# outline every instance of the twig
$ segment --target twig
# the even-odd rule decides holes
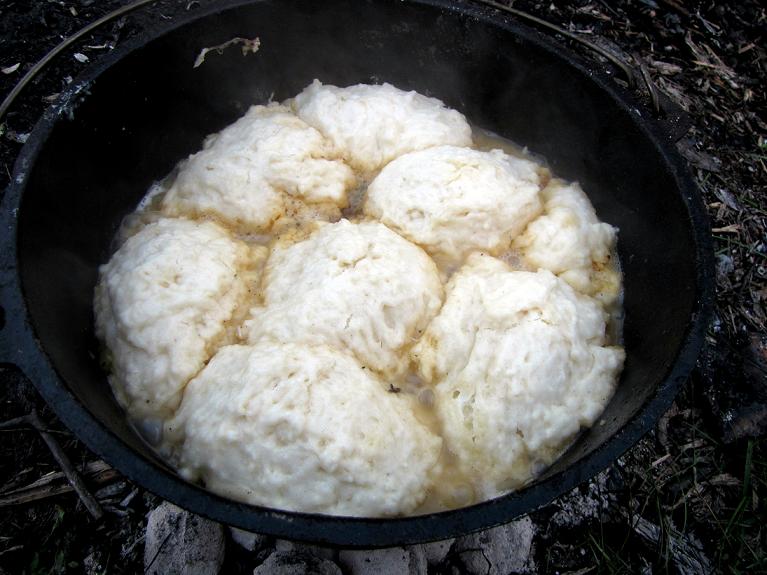
[[[24,546],[22,545],[16,545],[7,549],[0,551],[0,556],[20,550],[24,548]]]
[[[82,501],[86,508],[95,519],[100,519],[103,515],[103,511],[99,503],[88,490],[81,478],[72,465],[69,459],[63,451],[53,436],[47,431],[39,418],[37,413],[34,409],[29,415],[29,419],[33,427],[38,431],[66,476],[69,482],[75,490]]]
[[[123,508],[126,508],[139,492],[138,488],[134,488],[124,499],[119,502],[119,506]]]
[[[104,508],[107,511],[119,517],[124,518],[130,516],[130,514],[128,511],[116,508],[116,507],[109,505],[105,505]]]
[[[28,415],[19,417],[0,423],[0,428],[5,428],[17,426],[22,423],[34,428],[40,435],[72,487],[77,493],[86,508],[93,517],[98,520],[103,516],[103,510],[98,502],[89,491],[67,456],[51,433],[47,430],[36,411],[32,410]]]
[[[663,538],[667,538],[669,555],[679,573],[709,573],[713,572],[710,560],[704,553],[699,542],[690,536],[678,531],[671,525],[662,527],[646,520],[637,514],[630,518],[632,529],[643,539],[651,545],[659,545],[663,543]]]
[[[57,485],[47,484],[27,490],[28,489],[22,489],[0,496],[0,508],[5,507],[29,503],[72,492],[73,488],[69,484]]]
[[[691,16],[691,13],[682,5],[678,2],[674,0],[661,0],[662,3],[677,10],[687,17]]]
[[[53,484],[54,479],[60,479],[66,476],[62,473],[56,473],[42,478],[32,484],[22,487],[17,488],[0,493],[0,507],[24,504],[71,492],[75,489],[69,484]],[[111,468],[108,468],[97,472],[88,478],[94,485],[101,485],[108,484],[121,476],[117,471]]]
[[[17,96],[24,88],[55,56],[85,35],[107,22],[151,2],[156,0],[137,0],[131,4],[118,8],[86,26],[74,34],[65,39],[50,51],[27,72],[0,104],[0,118],[1,120]]]
[[[556,32],[586,46],[606,59],[622,70],[629,85],[633,87],[635,83],[634,75],[629,65],[620,58],[600,46],[589,41],[584,38],[546,20],[525,12],[500,3],[494,0],[477,0],[481,3],[524,19],[535,23],[540,26],[547,28]]]
[[[643,60],[639,54],[635,52],[632,56],[635,62],[638,66],[642,77],[650,96],[654,111],[659,114],[661,110],[660,103],[655,86],[654,85],[650,74]]]
[[[4,496],[14,494],[23,491],[33,490],[50,484],[66,477],[63,472],[57,472],[51,472],[44,475],[31,483],[20,487],[20,482],[16,482],[0,489],[0,496]],[[99,483],[98,479],[104,472],[113,471],[109,465],[99,459],[88,463],[80,469],[80,473],[89,477],[96,477]]]
[[[29,421],[28,416],[20,416],[0,423],[0,429],[3,429],[29,425]]]

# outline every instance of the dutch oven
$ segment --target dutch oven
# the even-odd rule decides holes
[[[348,546],[387,546],[447,538],[503,523],[544,504],[605,468],[654,425],[694,366],[710,314],[713,289],[709,231],[701,199],[672,143],[645,107],[607,76],[543,35],[492,8],[475,3],[440,0],[283,0],[226,1],[176,20],[113,51],[75,81],[37,125],[23,148],[2,205],[2,362],[15,364],[30,378],[61,419],[90,448],[138,484],[187,509],[237,527],[286,538]],[[314,79],[337,85],[386,82],[442,99],[477,125],[511,139],[547,159],[555,175],[582,182],[601,219],[620,228],[618,250],[625,279],[624,341],[628,358],[616,393],[603,415],[536,483],[522,490],[463,509],[406,518],[379,519],[338,517],[288,512],[234,502],[184,481],[153,453],[128,424],[99,365],[93,330],[92,297],[99,265],[109,258],[111,241],[123,217],[133,210],[152,182],[166,176],[179,160],[200,148],[205,135],[220,130],[254,104],[293,96]],[[235,37],[260,38],[259,52],[245,56],[236,48],[210,55],[200,67],[192,67],[201,48],[219,45]]]

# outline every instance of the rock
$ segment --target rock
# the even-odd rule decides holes
[[[756,395],[763,399],[767,397],[767,334],[750,333],[744,364],[744,372],[746,376],[751,382]]]
[[[610,471],[609,469],[602,472],[592,479],[585,485],[578,486],[555,501],[551,506],[558,509],[550,519],[550,523],[559,527],[576,528],[590,522],[601,520],[603,515],[607,513],[614,498],[610,492],[608,485]]]
[[[739,203],[734,194],[726,189],[721,187],[715,187],[714,190],[715,195],[729,208],[735,211],[741,211],[742,207]]]
[[[536,572],[533,557],[533,540],[536,530],[531,517],[527,516],[507,524],[457,539],[450,553],[454,572],[475,575],[507,575],[511,573],[525,573]]]
[[[116,497],[116,496],[121,494],[127,487],[127,481],[118,481],[118,482],[108,485],[98,490],[94,493],[94,497],[95,497],[99,500]]]
[[[759,438],[767,433],[767,405],[761,403],[744,406],[738,409],[732,409],[728,410],[723,413],[723,419],[725,426],[725,433],[724,437],[725,441],[729,443],[744,438]]]
[[[707,399],[711,413],[718,420],[723,441],[729,443],[751,437],[759,437],[767,433],[767,378],[764,373],[767,368],[767,335],[755,333],[742,333],[733,342],[705,348],[699,361],[699,373],[703,380],[704,395]]]
[[[188,512],[168,502],[163,502],[149,513],[145,538],[145,549],[144,558],[145,574],[169,575],[178,574],[214,575],[218,573],[224,560],[224,531],[221,525]]]
[[[426,554],[426,550],[419,546],[411,546],[406,548],[410,554],[410,573],[427,575],[428,570],[428,559]]]
[[[721,284],[725,284],[729,282],[728,277],[735,269],[734,260],[730,255],[722,253],[716,256],[716,268],[717,282]]]
[[[83,559],[83,572],[87,575],[99,575],[106,572],[106,565],[103,559],[103,554],[98,550],[94,550]]]
[[[253,575],[343,575],[338,566],[330,560],[312,556],[283,551],[275,551],[260,565],[254,570]]]
[[[694,138],[684,138],[677,143],[677,148],[682,155],[696,167],[702,170],[712,172],[719,172],[721,169],[721,160],[718,158],[709,154],[702,150]]]
[[[232,540],[242,548],[248,551],[254,551],[264,548],[269,542],[269,537],[267,536],[247,531],[234,527],[230,526],[229,529]]]
[[[307,555],[327,559],[334,559],[335,553],[334,549],[331,548],[278,539],[275,543],[275,549],[282,552]]]
[[[339,563],[352,575],[418,575],[427,573],[427,563],[425,555],[420,546],[407,547],[398,547],[373,550],[342,550],[339,554]]]
[[[437,541],[413,547],[420,548],[428,565],[436,565],[443,562],[450,551],[450,549],[455,541],[455,539],[446,539],[448,540]]]

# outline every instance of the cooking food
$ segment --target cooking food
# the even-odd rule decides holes
[[[618,270],[611,260],[616,238],[616,229],[610,225],[599,221],[589,199],[577,183],[567,184],[559,180],[553,180],[540,192],[544,205],[544,214],[531,223],[523,233],[514,239],[512,247],[521,252],[527,265],[533,269],[542,268],[553,272],[569,283],[574,289],[596,298],[606,306],[615,304],[620,294],[621,280]]]
[[[580,428],[590,426],[601,413],[612,392],[625,355],[621,348],[606,346],[606,313],[596,301],[574,291],[568,284],[545,269],[529,272],[512,270],[505,262],[476,251],[448,282],[445,305],[410,353],[419,375],[434,388],[436,409],[448,450],[457,457],[457,465],[467,477],[471,477],[480,498],[485,499],[519,487],[552,462]]]
[[[193,155],[181,165],[177,176],[162,200],[162,212],[170,216],[189,216],[214,215],[224,223],[255,233],[269,231],[276,220],[298,215],[309,210],[309,219],[337,219],[340,214],[339,207],[346,205],[347,191],[355,185],[354,172],[339,158],[340,153],[328,139],[294,115],[288,107],[273,104],[266,106],[254,106],[240,119],[220,132],[207,138],[201,151]]]
[[[287,510],[373,516],[391,515],[415,508],[424,498],[437,464],[442,441],[415,418],[413,395],[388,393],[379,378],[360,366],[358,361],[334,347],[276,342],[265,339],[253,346],[235,345],[222,348],[203,371],[186,388],[183,405],[169,427],[180,426],[184,437],[180,450],[179,469],[188,479],[203,479],[208,488],[238,500],[251,501]]]
[[[388,84],[378,85],[358,85],[342,88],[322,84],[316,80],[295,98],[293,106],[297,115],[307,123],[320,131],[336,145],[353,168],[367,174],[382,168],[385,164],[403,154],[440,145],[472,146],[471,128],[463,115],[456,111],[446,108],[440,100],[426,97],[413,91],[405,92]]]
[[[170,218],[150,223],[126,241],[101,270],[101,280],[95,291],[96,334],[106,346],[111,367],[110,381],[116,397],[132,417],[144,420],[163,420],[171,415],[179,405],[186,382],[199,372],[218,347],[226,341],[227,323],[232,321],[257,282],[258,266],[269,252],[263,246],[250,246],[231,237],[227,230],[212,222]]]
[[[586,195],[575,185],[553,180],[543,165],[500,149],[475,149],[467,119],[435,99],[385,85],[340,88],[315,82],[290,101],[251,108],[244,117],[212,137],[149,195],[121,230],[122,245],[102,271],[95,298],[97,333],[105,345],[114,394],[143,434],[184,476],[232,499],[289,510],[369,516],[416,513],[467,505],[525,485],[560,454],[581,430],[595,422],[614,390],[625,357],[609,329],[619,302],[621,279],[614,253],[616,230],[598,219]]]
[[[352,355],[363,368],[374,370],[394,380],[407,370],[407,354],[403,352],[418,338],[442,305],[443,291],[436,265],[422,250],[378,222],[351,223],[344,219],[337,223],[321,225],[308,239],[283,247],[276,241],[265,270],[263,304],[253,307],[249,318],[243,325],[242,335],[252,344],[265,338],[283,342],[323,343]]]
[[[402,155],[388,164],[369,185],[363,213],[379,220],[413,242],[424,247],[438,262],[453,266],[459,265],[471,251],[480,250],[496,253],[508,250],[509,244],[541,210],[540,191],[540,177],[535,164],[528,160],[511,156],[498,149],[485,152],[464,147],[442,146]]]

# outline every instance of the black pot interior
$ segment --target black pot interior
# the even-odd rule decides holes
[[[670,371],[683,342],[696,298],[695,234],[688,207],[668,162],[640,125],[638,112],[625,107],[565,59],[534,41],[528,31],[517,35],[483,18],[434,5],[383,1],[336,0],[321,2],[284,0],[259,2],[223,11],[183,26],[133,51],[86,86],[74,108],[55,123],[31,170],[20,211],[18,244],[22,286],[37,338],[64,383],[94,416],[145,459],[155,457],[126,423],[97,362],[91,305],[98,266],[109,258],[111,240],[123,216],[132,211],[151,183],[167,174],[179,160],[200,147],[203,137],[227,125],[253,104],[290,97],[316,78],[337,85],[383,81],[438,97],[477,124],[524,145],[546,158],[557,175],[580,181],[597,208],[600,218],[620,228],[619,252],[625,276],[625,341],[627,361],[618,391],[604,414],[604,422],[589,430],[546,475],[579,465],[579,460],[598,448],[644,406]],[[244,57],[236,46],[220,54],[211,53],[199,68],[192,67],[200,48],[219,44],[237,36],[261,39],[260,51]]]

